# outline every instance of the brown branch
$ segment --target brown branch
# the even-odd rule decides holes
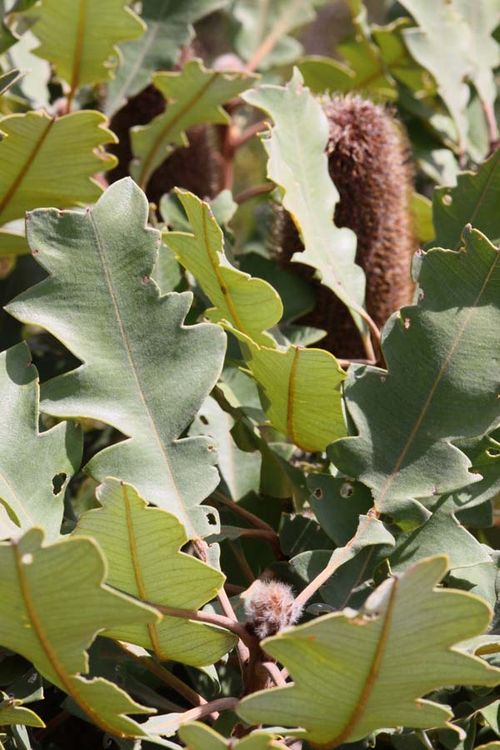
[[[148,601],[143,602],[148,604],[167,616],[175,617],[213,625],[221,627],[232,632],[236,635],[249,647],[254,647],[255,640],[248,632],[245,627],[236,620],[226,616],[215,613],[192,610],[167,606]],[[219,592],[219,598],[228,596],[223,591]]]
[[[235,513],[239,515],[250,523],[254,527],[266,530],[273,533],[277,538],[277,534],[270,524],[264,521],[256,515],[243,507],[217,490],[210,496],[215,500],[227,506]]]
[[[238,133],[233,135],[232,145],[234,150],[238,149],[240,147],[246,143],[259,133],[269,128],[269,124],[264,120],[262,120],[249,126],[243,130]]]
[[[255,581],[256,577],[253,572],[245,556],[243,550],[236,544],[231,545],[231,549],[242,572],[249,584],[251,584]]]
[[[247,201],[264,194],[271,192],[275,187],[275,185],[271,183],[265,183],[254,186],[242,191],[234,198],[235,202],[240,205]]]

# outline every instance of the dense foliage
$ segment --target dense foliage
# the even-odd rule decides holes
[[[495,112],[498,0],[149,0],[0,0],[0,351],[0,749],[13,750],[114,747],[206,750],[351,747],[403,750],[462,750],[500,748],[500,262],[500,156]]]

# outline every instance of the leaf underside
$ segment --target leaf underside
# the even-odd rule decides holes
[[[291,629],[263,642],[265,651],[285,665],[294,678],[293,685],[259,692],[242,699],[237,712],[248,723],[280,724],[304,727],[307,731],[307,739],[319,747],[331,748],[346,742],[354,742],[381,728],[402,726],[416,728],[445,726],[452,713],[447,708],[420,697],[435,688],[453,684],[496,685],[500,678],[500,670],[477,658],[458,651],[453,645],[484,631],[489,619],[489,609],[483,601],[468,593],[433,588],[447,571],[446,557],[423,559],[399,577],[388,579],[367,600],[364,610],[356,614],[335,613]]]
[[[187,327],[182,324],[191,302],[190,293],[161,295],[150,277],[160,240],[159,232],[146,228],[148,206],[145,196],[129,177],[112,185],[94,207],[84,212],[41,209],[29,214],[27,235],[31,247],[38,251],[36,257],[51,276],[20,296],[6,308],[18,319],[41,326],[57,337],[84,363],[79,368],[49,381],[42,389],[43,409],[54,416],[97,419],[112,425],[128,437],[122,442],[110,446],[93,457],[86,469],[101,482],[107,476],[116,476],[134,485],[144,497],[174,514],[185,525],[190,538],[214,532],[218,527],[213,509],[200,508],[200,503],[218,484],[215,448],[209,438],[179,438],[214,385],[221,370],[226,338],[220,327],[206,324]]]

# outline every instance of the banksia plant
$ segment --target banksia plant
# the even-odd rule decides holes
[[[500,246],[500,150],[483,160],[497,141],[494,91],[496,10],[490,0],[476,0],[478,25],[459,0],[434,0],[432,14],[407,12],[423,2],[380,3],[376,28],[364,1],[348,2],[357,36],[330,51],[346,56],[346,66],[331,62],[317,39],[331,20],[339,31],[338,0],[259,2],[243,0],[88,0],[12,0],[2,24],[0,68],[0,750],[168,749],[177,750],[460,750],[498,750],[500,682],[499,492],[500,480]],[[34,79],[24,66],[28,46],[41,62]],[[409,274],[413,252],[416,236],[424,246]],[[274,253],[266,248],[274,216]],[[307,323],[327,331],[323,342]],[[409,142],[419,158],[409,163]],[[413,171],[420,193],[412,196]],[[295,33],[312,21],[311,33]]]
[[[407,142],[401,126],[390,110],[356,95],[323,98],[322,105],[329,122],[329,139],[327,148],[330,175],[338,190],[340,198],[335,211],[334,219],[336,226],[352,228],[357,237],[356,262],[364,269],[366,276],[366,309],[380,328],[392,312],[411,301],[413,290],[411,275],[411,258],[416,249],[410,206],[412,190],[412,173]],[[349,312],[330,290],[316,282],[316,306],[305,322],[328,331],[320,345],[341,357],[363,357],[364,350]],[[295,263],[289,264],[291,256],[301,249],[300,239],[290,218],[279,210],[274,235],[274,243],[278,248],[282,262],[294,270],[299,268]],[[303,273],[311,278],[311,270],[304,267]]]

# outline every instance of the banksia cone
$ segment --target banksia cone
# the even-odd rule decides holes
[[[268,581],[256,580],[243,596],[248,629],[260,639],[273,635],[286,627],[295,623],[300,617],[302,609],[295,604],[295,599],[291,587],[284,583],[272,580]]]
[[[412,256],[416,248],[410,206],[412,186],[412,171],[409,160],[409,150],[400,125],[388,110],[356,95],[323,99],[322,104],[329,123],[329,138],[327,149],[330,175],[338,190],[340,199],[336,207],[334,219],[337,226],[351,228],[357,235],[356,262],[364,269],[367,278],[366,293],[366,309],[380,328],[392,312],[411,301],[413,290],[410,269]],[[329,332],[319,345],[338,356],[356,358],[365,356],[361,341],[347,309],[329,289],[317,283],[317,303],[314,311],[303,321]],[[286,214],[286,219],[281,218],[281,260],[288,264],[293,253],[303,248],[290,218]],[[302,273],[311,279],[312,273],[306,266]],[[292,271],[300,267],[295,263],[288,265]]]
[[[187,130],[189,146],[177,148],[152,175],[146,190],[149,200],[158,205],[160,198],[174,187],[180,187],[189,190],[202,198],[213,197],[222,189],[222,173],[218,159],[215,129],[207,125],[200,125]],[[109,150],[118,157],[119,163],[115,169],[108,173],[109,183],[113,182],[129,174],[129,164],[132,158],[130,130],[133,126],[146,124],[165,110],[165,102],[163,96],[154,86],[150,85],[137,95],[129,99],[126,105],[114,115],[109,128],[119,137],[119,143],[110,145]]]

